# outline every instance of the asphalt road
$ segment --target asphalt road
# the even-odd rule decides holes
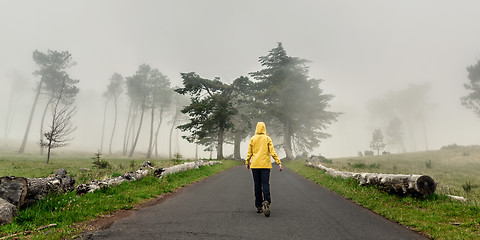
[[[118,220],[108,229],[87,234],[86,239],[136,239],[140,240],[151,239],[383,239],[425,239],[420,235],[408,230],[345,199],[316,184],[309,181],[287,169],[279,173],[278,168],[274,168],[271,174],[271,191],[272,197],[271,214],[269,218],[257,213],[254,206],[253,189],[253,179],[250,172],[239,166],[190,186],[159,204],[139,210],[127,217]]]

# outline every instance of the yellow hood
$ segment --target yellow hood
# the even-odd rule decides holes
[[[255,134],[258,135],[266,135],[266,127],[264,122],[258,122],[256,128]]]

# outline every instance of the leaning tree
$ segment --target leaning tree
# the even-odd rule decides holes
[[[321,80],[313,79],[308,76],[309,67],[306,65],[308,61],[300,58],[288,56],[281,43],[278,43],[278,46],[270,51],[268,55],[260,57],[259,60],[264,69],[250,74],[255,78],[257,86],[255,91],[258,110],[263,112],[265,119],[273,117],[280,129],[273,128],[273,133],[279,136],[283,136],[283,146],[287,158],[293,158],[293,150],[300,152],[311,150],[315,147],[319,146],[321,139],[331,136],[323,131],[335,121],[339,113],[328,111],[329,103],[333,97],[333,95],[323,93],[323,91],[320,87]]]
[[[24,153],[32,121],[39,97],[43,89],[45,84],[48,82],[52,83],[53,82],[64,74],[66,74],[65,70],[74,64],[72,60],[71,54],[67,51],[63,51],[61,52],[49,50],[45,53],[35,50],[33,53],[33,59],[36,64],[38,68],[33,74],[40,77],[40,79],[37,83],[35,88],[35,92],[36,92],[33,105],[31,109],[29,118],[23,139],[20,147],[18,151],[20,153]],[[49,84],[52,86],[55,84]]]

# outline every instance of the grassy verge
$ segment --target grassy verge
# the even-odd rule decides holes
[[[0,236],[4,236],[19,232],[36,229],[49,224],[56,223],[56,227],[30,234],[29,237],[36,239],[58,239],[69,238],[82,232],[81,228],[72,228],[72,224],[91,220],[101,215],[108,214],[121,209],[130,209],[141,203],[165,193],[171,192],[178,188],[223,171],[233,166],[240,164],[240,162],[227,160],[222,163],[211,166],[204,166],[197,170],[191,170],[184,172],[169,175],[161,180],[152,176],[147,177],[138,181],[130,182],[125,182],[120,185],[81,196],[77,196],[75,192],[57,195],[52,195],[47,198],[28,208],[20,210],[19,214],[11,224],[0,226]]]
[[[325,174],[320,170],[306,166],[304,161],[285,162],[285,166],[310,180],[319,184],[387,218],[417,231],[425,233],[434,239],[480,239],[480,209],[479,205],[467,204],[453,201],[444,195],[439,195],[435,194],[431,196],[420,198],[416,198],[409,196],[399,196],[383,192],[372,186],[359,186],[357,181],[350,179],[345,180],[340,178],[335,178]]]
[[[87,183],[94,179],[104,179],[119,176],[124,173],[138,170],[145,160],[150,160],[155,167],[169,167],[173,165],[183,163],[183,161],[179,161],[162,159],[145,159],[144,157],[137,159],[132,159],[117,155],[113,155],[105,157],[102,156],[102,160],[107,161],[110,165],[106,168],[98,168],[93,163],[94,154],[79,153],[77,154],[59,154],[50,160],[50,164],[46,164],[45,156],[37,154],[21,154],[9,152],[4,152],[0,151],[0,176],[6,176],[10,175],[14,176],[31,178],[44,177],[54,173],[58,168],[64,168],[68,174],[75,178],[77,184]]]

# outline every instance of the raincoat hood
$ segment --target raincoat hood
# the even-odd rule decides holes
[[[258,135],[266,135],[266,127],[264,122],[258,122],[256,128],[255,134]]]

